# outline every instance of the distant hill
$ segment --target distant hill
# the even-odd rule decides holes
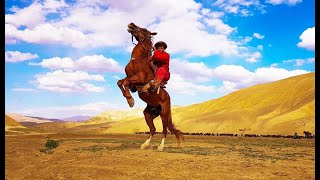
[[[133,119],[140,118],[144,116],[143,113],[144,108],[132,108],[134,109],[124,110],[108,110],[104,112],[103,112],[96,116],[84,122],[84,123],[91,124],[97,124],[109,122],[124,122],[129,121]],[[181,108],[183,106],[172,106],[172,111],[174,111]]]
[[[91,116],[84,116],[80,115],[78,116],[74,116],[66,118],[61,119],[62,121],[75,122],[80,122],[89,120],[89,119],[93,117]]]
[[[27,127],[31,126],[35,126],[42,123],[55,122],[64,122],[58,119],[48,118],[47,118],[31,116],[25,116],[20,114],[14,113],[6,113],[8,116],[14,119],[18,122],[24,126],[28,126]]]
[[[49,121],[56,122],[60,122],[63,120],[52,118],[48,118],[33,116],[24,116],[27,117],[34,118],[35,119]]]
[[[5,116],[5,126],[23,126],[21,124],[16,121],[12,118],[6,115]]]
[[[90,124],[98,124],[115,121],[124,121],[128,119],[130,120],[133,118],[138,118],[142,116],[143,116],[143,109],[139,108],[132,108],[134,109],[126,110],[108,110],[99,114],[98,116],[93,117],[83,123]]]
[[[210,100],[202,103],[177,108],[172,110],[173,117],[173,121],[178,128],[184,132],[202,132],[225,133],[239,133],[240,129],[245,130],[245,133],[266,134],[293,134],[296,132],[301,135],[305,129],[315,134],[315,73],[309,73],[269,83],[256,85],[239,90],[217,99]],[[144,120],[143,115],[138,116],[127,117],[123,120],[117,121],[112,126],[112,127],[103,132],[109,133],[122,132],[131,133],[137,131],[150,131]],[[159,117],[154,120],[157,131],[162,131],[162,125]],[[99,115],[98,119],[106,118],[107,121],[113,118],[110,116],[104,117],[103,115]]]

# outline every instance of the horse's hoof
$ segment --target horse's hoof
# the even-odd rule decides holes
[[[127,101],[130,107],[133,107],[134,105],[134,99],[132,98],[128,99],[127,100]]]
[[[179,143],[177,143],[177,148],[181,148],[181,144]]]
[[[144,150],[144,148],[145,150],[147,146],[143,144],[140,146],[140,149]]]
[[[164,147],[163,146],[159,146],[157,150],[159,151],[163,151]]]

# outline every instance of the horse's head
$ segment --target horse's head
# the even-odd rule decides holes
[[[133,23],[130,23],[129,25],[128,23],[128,27],[127,31],[133,35],[138,42],[142,42],[143,41],[151,38],[151,36],[158,34],[155,32],[151,32],[149,31],[145,28],[141,28]]]

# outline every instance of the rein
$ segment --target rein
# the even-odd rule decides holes
[[[132,36],[132,42],[134,45],[138,45],[133,42],[133,34]]]

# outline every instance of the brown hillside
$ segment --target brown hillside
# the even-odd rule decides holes
[[[5,126],[23,126],[21,124],[16,121],[12,118],[6,115],[5,116]]]
[[[265,84],[260,84],[239,90],[217,99],[211,100],[198,104],[178,108],[173,111],[173,121],[183,132],[203,132],[226,133],[239,133],[239,129],[247,129],[245,133],[268,134],[293,134],[296,132],[301,135],[305,129],[314,133],[315,117],[315,78],[314,73],[309,73]],[[131,133],[135,131],[149,131],[149,129],[142,116],[130,120],[120,121],[104,132],[127,132]],[[158,118],[154,120],[157,131],[162,131],[161,120]]]

